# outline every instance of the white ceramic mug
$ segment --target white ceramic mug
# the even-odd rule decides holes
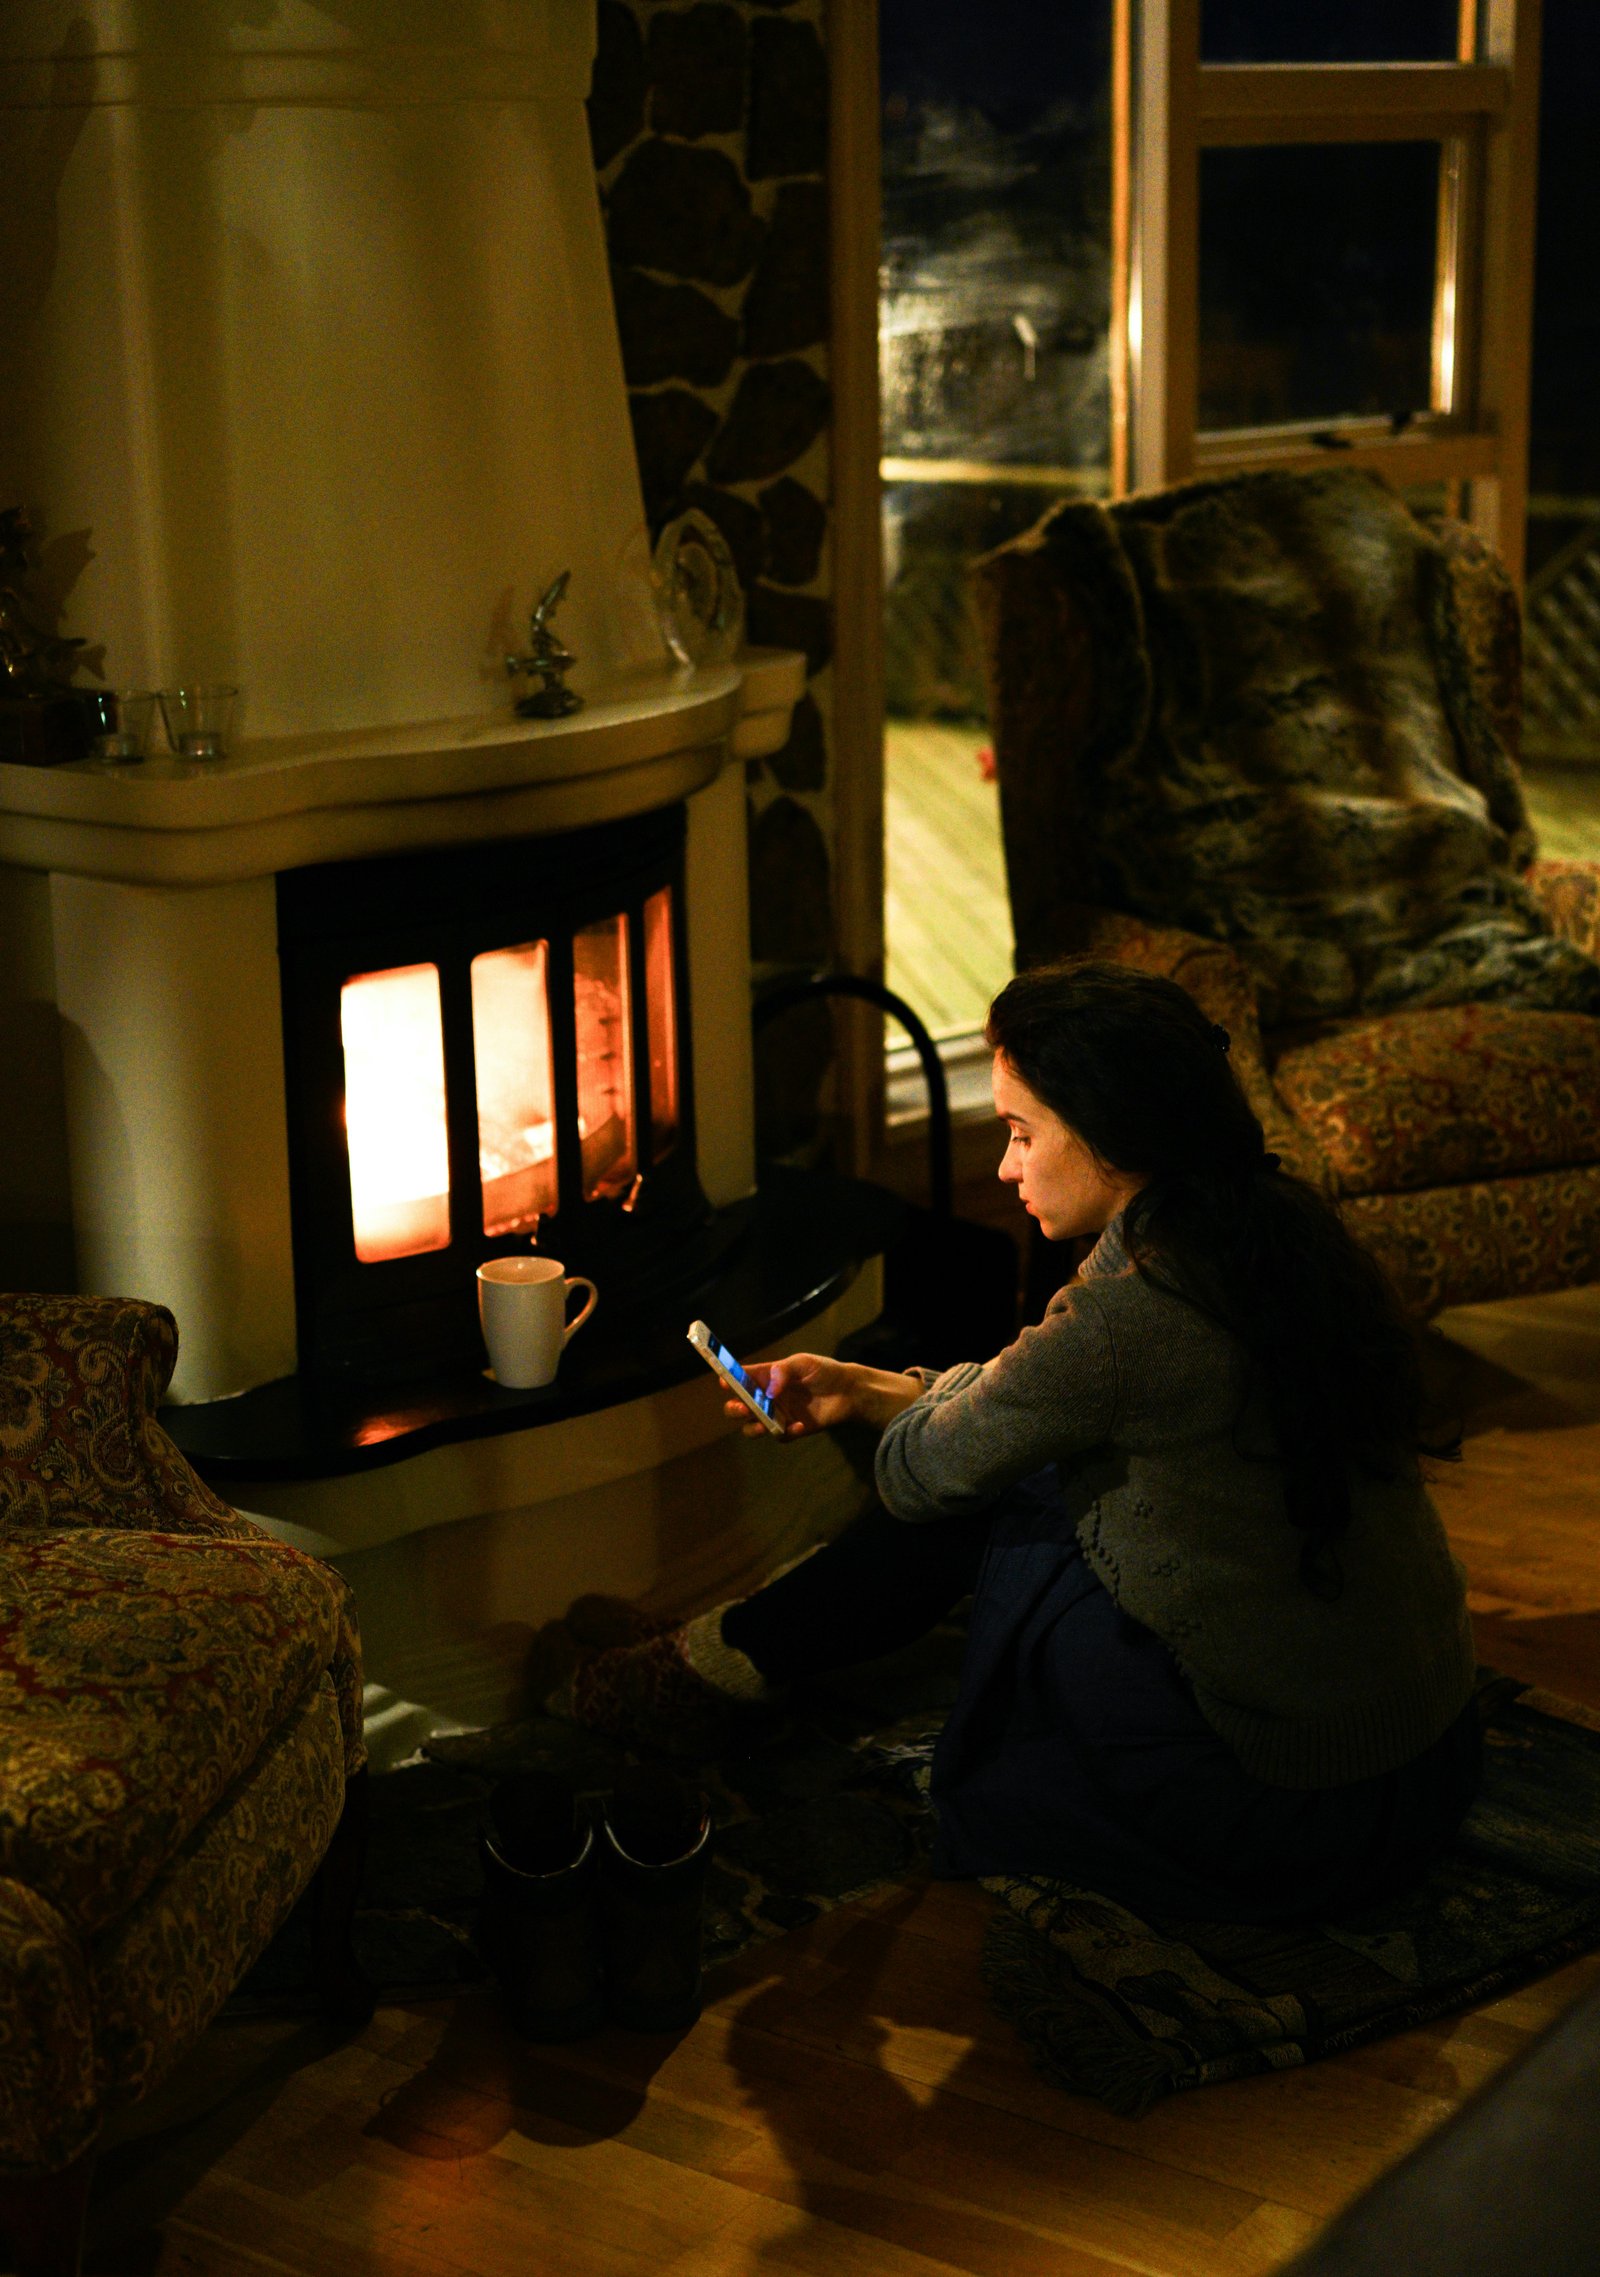
[[[538,1256],[510,1256],[487,1260],[477,1271],[480,1322],[495,1379],[502,1387],[520,1389],[543,1387],[554,1381],[564,1347],[592,1315],[599,1297],[593,1282],[582,1276],[567,1276],[561,1262]],[[566,1318],[568,1292],[577,1287],[590,1292],[583,1310],[570,1323]]]

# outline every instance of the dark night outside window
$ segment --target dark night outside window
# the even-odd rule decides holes
[[[1430,407],[1440,145],[1435,142],[1207,149],[1200,157],[1200,300],[1199,429],[1205,431],[1376,413],[1403,422]]]

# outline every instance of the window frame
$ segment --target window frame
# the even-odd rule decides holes
[[[1400,488],[1446,485],[1450,509],[1484,532],[1521,588],[1525,546],[1540,0],[1461,0],[1455,62],[1203,64],[1200,59],[1200,0],[1113,0],[1113,130],[1112,495],[1119,496],[1196,476],[1267,467],[1302,469],[1335,463],[1379,469]],[[1379,141],[1438,141],[1442,151],[1430,409],[1395,436],[1381,419],[1316,420],[1271,428],[1198,430],[1199,154],[1205,148]]]

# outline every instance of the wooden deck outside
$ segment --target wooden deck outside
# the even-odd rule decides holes
[[[941,723],[890,721],[885,732],[886,977],[940,1039],[971,1033],[982,1027],[989,1003],[1012,972],[1012,938],[1001,844],[998,787],[981,776],[977,754],[989,740],[985,728]]]
[[[703,2021],[675,2042],[608,2032],[569,2049],[534,2050],[514,2041],[487,1996],[385,2006],[365,2034],[341,2047],[304,2020],[224,2022],[106,2149],[93,2206],[90,2270],[114,2277],[611,2277],[751,2277],[766,2270],[826,2277],[1252,2277],[1275,2269],[1344,2203],[1425,2136],[1600,1974],[1600,1955],[1474,2011],[1320,2064],[1175,2098],[1131,2122],[1040,2082],[982,1996],[977,1961],[989,1900],[969,1886],[914,1883],[881,1891],[741,1960],[719,1977]],[[1449,1315],[1440,1351],[1470,1418],[1468,1460],[1441,1479],[1440,1505],[1470,1572],[1485,1658],[1600,1707],[1600,1290]]]
[[[990,739],[983,725],[890,721],[885,736],[886,928],[888,981],[943,1039],[981,1029],[988,1003],[1012,972],[1012,945],[1000,831],[998,789],[981,776],[977,755]],[[1557,858],[1600,858],[1600,766],[1530,769],[1524,779],[1542,853]]]

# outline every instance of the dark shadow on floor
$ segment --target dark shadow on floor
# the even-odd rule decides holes
[[[1592,1419],[1580,1408],[1436,1330],[1426,1332],[1421,1350],[1425,1392],[1432,1409],[1430,1424],[1440,1420],[1469,1439],[1492,1430],[1555,1431],[1580,1427]]]
[[[644,2108],[651,2080],[684,2035],[640,2035],[609,2028],[569,2048],[535,2046],[516,2037],[491,1992],[465,1994],[455,2002],[443,2037],[427,2065],[388,2095],[362,2132],[413,2156],[449,2162],[490,2152],[509,2132],[557,2146],[577,2147],[621,2135]]]
[[[128,2133],[114,2136],[97,2163],[89,2209],[83,2277],[146,2277],[159,2263],[163,2248],[162,2225],[188,2194],[269,2110],[290,2077],[336,2050],[345,2036],[317,2018],[291,2025],[257,2054],[240,2044],[237,2061],[210,2062],[221,2046],[220,2038],[202,2042],[157,2091],[150,2104],[129,2114]]]
[[[988,2124],[981,2105],[966,2111],[946,2093],[931,2098],[875,2060],[896,2029],[964,2033],[976,2027],[1004,2039],[1005,2027],[974,2011],[978,1967],[923,1939],[929,1973],[910,1981],[894,1934],[921,1901],[921,1889],[909,1885],[897,1899],[830,1938],[815,1990],[781,1963],[789,1948],[775,1949],[782,1973],[747,1999],[732,2020],[727,2051],[750,2107],[761,2113],[791,2172],[767,2185],[771,2202],[794,2209],[796,2223],[774,2235],[748,2265],[793,2269],[795,2235],[810,2220],[832,2222],[854,2235],[863,2268],[873,2239],[896,2257],[907,2252],[967,2269],[1013,2266],[1024,2241],[1015,2227],[976,2205],[945,2201],[935,2210],[917,2194],[885,2186],[884,2178],[894,2167],[930,2179],[946,2170],[963,2126]],[[978,2052],[974,2046],[942,2085],[959,2097],[961,2077]],[[949,1971],[961,1978],[959,2020],[953,2015]],[[804,2266],[813,2266],[819,2241],[806,2243]],[[839,2019],[839,2038],[832,2047],[826,2016]],[[811,2030],[795,2032],[796,2013],[805,2013]]]

